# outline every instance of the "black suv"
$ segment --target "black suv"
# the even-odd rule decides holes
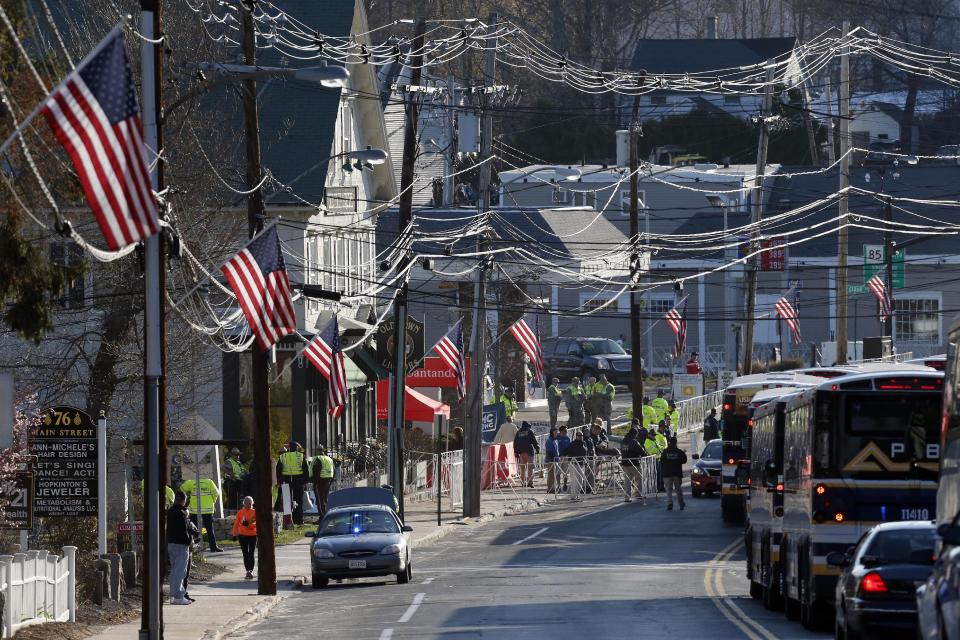
[[[617,342],[608,338],[577,338],[550,338],[543,340],[542,345],[548,381],[551,377],[558,377],[562,383],[568,383],[572,377],[577,376],[583,381],[588,376],[598,377],[602,372],[614,384],[630,385],[632,358]]]

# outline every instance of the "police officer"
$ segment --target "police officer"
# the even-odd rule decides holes
[[[719,437],[719,423],[716,417],[716,408],[711,408],[708,416],[704,421],[703,435],[704,443],[707,443]]]
[[[303,486],[308,474],[307,462],[302,447],[297,443],[291,440],[286,451],[280,455],[276,470],[277,479],[280,484],[288,484],[293,504],[293,524],[298,525],[303,524]]]
[[[195,479],[189,479],[181,485],[180,490],[184,493],[189,495],[190,518],[197,527],[201,526],[198,522],[198,514],[207,533],[207,539],[211,552],[224,552],[218,545],[213,524],[213,516],[216,503],[220,496],[220,492],[215,482],[209,478],[199,478],[199,485]]]
[[[505,389],[501,394],[499,401],[504,406],[505,416],[512,419],[517,411],[518,406],[515,397],[515,392],[511,389]]]
[[[680,426],[680,413],[675,402],[671,401],[669,404],[669,410],[668,414],[669,420],[669,426],[675,436]]]
[[[598,417],[605,421],[607,430],[609,431],[612,412],[612,403],[615,397],[616,391],[614,385],[609,382],[605,374],[600,374],[599,380],[595,385],[595,402],[598,409]]]
[[[246,468],[240,460],[240,452],[238,448],[233,448],[224,462],[221,466],[221,471],[223,475],[223,483],[224,493],[226,498],[225,503],[227,507],[232,509],[239,508],[242,490],[243,478],[246,472]]]
[[[320,445],[318,448],[318,455],[313,458],[313,473],[312,480],[317,499],[317,506],[319,517],[322,518],[327,511],[328,497],[334,476],[335,467],[333,459],[326,454],[324,446]]]
[[[583,388],[584,392],[584,414],[585,424],[592,424],[597,414],[596,400],[594,395],[596,378],[591,376],[586,378],[585,383]]]
[[[658,417],[657,410],[652,405],[648,396],[644,396],[644,405],[642,409],[643,425],[647,430],[654,428],[658,421]]]
[[[657,421],[663,420],[669,409],[669,405],[664,396],[663,390],[658,390],[656,398],[651,402],[651,406],[657,411]]]
[[[568,414],[568,427],[577,427],[585,424],[584,413],[584,391],[580,384],[580,379],[577,377],[573,377],[565,392],[564,398]]]
[[[546,391],[546,396],[548,407],[551,429],[555,428],[557,423],[559,408],[563,399],[563,391],[559,386],[559,379],[554,377]]]

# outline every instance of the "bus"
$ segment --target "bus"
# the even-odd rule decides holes
[[[833,551],[846,552],[873,526],[882,522],[904,520],[929,520],[935,513],[940,446],[939,429],[944,374],[935,371],[897,370],[886,372],[872,372],[821,381],[819,385],[784,400],[783,412],[783,514],[779,559],[761,570],[781,575],[780,591],[788,619],[800,619],[806,628],[817,628],[832,619],[835,584],[840,570],[827,565],[824,556]]]
[[[721,421],[723,452],[721,479],[721,514],[724,522],[743,523],[746,515],[746,493],[749,477],[750,419],[753,407],[751,401],[757,393],[766,389],[787,387],[810,386],[820,383],[822,379],[786,372],[743,375],[734,379],[724,391],[722,404]]]

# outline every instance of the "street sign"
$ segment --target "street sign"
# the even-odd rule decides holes
[[[424,323],[407,315],[406,324],[406,354],[407,374],[418,367],[424,355]],[[392,373],[394,369],[395,350],[394,343],[394,330],[396,322],[395,318],[390,318],[379,325],[376,337],[376,356],[378,364],[387,371]]]
[[[32,528],[33,524],[34,492],[34,483],[33,474],[29,472],[20,472],[14,475],[12,484],[4,492],[2,498],[4,504],[2,518],[0,518],[0,529],[13,530],[28,530]]]
[[[675,401],[685,400],[697,396],[703,395],[703,376],[700,374],[674,374],[673,379],[672,396]]]
[[[75,408],[64,406],[55,406],[44,411],[38,424],[32,428],[30,439],[30,453],[36,457],[33,467],[35,478],[35,500],[34,515],[38,517],[66,516],[71,517],[96,516],[98,512],[98,459],[97,426],[87,413]]]
[[[878,273],[883,274],[885,267],[885,246],[876,244],[863,244],[863,251],[864,266],[863,271],[863,292],[865,292],[868,281]],[[905,284],[905,249],[895,251],[893,258],[893,288],[903,288]]]
[[[783,236],[778,236],[761,241],[761,248],[765,250],[761,255],[761,271],[784,271],[787,262],[785,241]]]
[[[736,371],[722,370],[717,373],[717,390],[726,389],[738,375]]]

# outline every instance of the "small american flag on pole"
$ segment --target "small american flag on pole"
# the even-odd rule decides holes
[[[310,341],[303,353],[327,381],[327,397],[328,413],[336,419],[342,414],[346,404],[347,394],[345,366],[338,326],[338,318],[334,317],[324,330]]]
[[[456,378],[458,398],[462,402],[466,394],[466,368],[463,344],[462,317],[436,345],[433,350],[451,370]]]
[[[534,368],[534,375],[536,380],[544,381],[544,364],[540,342],[536,334],[528,325],[523,318],[521,318],[509,327],[509,331],[517,341],[532,363]]]
[[[686,317],[686,306],[685,302],[681,310],[677,305],[666,313],[664,317],[668,325],[676,335],[676,339],[674,351],[674,358],[679,358],[684,352],[686,345],[687,322]]]
[[[776,312],[784,321],[790,329],[793,344],[798,345],[802,343],[798,314],[796,308],[791,303],[784,294],[774,305]]]
[[[266,350],[285,336],[295,331],[297,326],[290,285],[283,258],[276,226],[271,226],[257,236],[235,256],[220,268],[236,295],[245,316],[262,349]]]
[[[890,289],[887,284],[885,279],[879,272],[869,279],[867,285],[869,289],[876,297],[879,303],[879,311],[880,321],[887,322],[891,315],[892,304],[890,298]]]
[[[158,213],[152,190],[135,87],[123,34],[119,28],[114,28],[94,50],[46,99],[40,109],[70,157],[80,180],[88,202],[110,249],[118,250],[159,232]]]

